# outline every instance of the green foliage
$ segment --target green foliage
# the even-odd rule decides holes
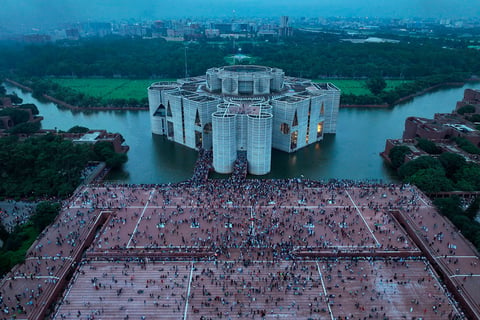
[[[433,142],[427,139],[422,138],[418,138],[417,141],[417,147],[430,154],[438,154],[442,153],[442,150]]]
[[[480,166],[466,161],[464,157],[460,155],[451,153],[443,153],[437,159],[430,156],[423,156],[408,162],[400,166],[398,170],[399,176],[405,181],[417,185],[422,191],[430,193],[456,190],[471,191],[476,191],[480,190]],[[398,160],[402,156],[399,149]]]
[[[112,144],[108,142],[99,142],[94,145],[94,151],[97,157],[97,160],[106,162],[106,165],[111,168],[120,168],[123,164],[127,162],[128,158],[125,154],[121,154],[115,153],[114,149]]]
[[[25,122],[29,120],[29,114],[27,111],[15,108],[5,108],[1,110],[0,111],[0,116],[9,116],[12,120],[15,125]]]
[[[31,221],[37,230],[40,232],[47,226],[52,223],[58,214],[60,210],[60,203],[54,203],[45,201],[39,203],[36,208],[35,213],[31,218]]]
[[[7,94],[6,97],[9,97],[13,105],[14,104],[21,104],[23,101],[24,100],[19,97],[18,97],[16,93],[12,93],[14,94]]]
[[[462,115],[466,113],[474,113],[475,111],[475,107],[471,105],[467,105],[460,107],[457,111],[457,113]]]
[[[109,167],[114,169],[122,167],[124,163],[126,163],[128,160],[127,154],[115,153],[106,159],[106,165]]]
[[[405,156],[407,154],[411,153],[411,151],[409,147],[405,146],[394,146],[390,151],[388,155],[392,165],[395,169],[399,168],[400,166],[404,164]]]
[[[475,199],[471,205],[464,211],[462,208],[462,202],[458,196],[453,196],[448,198],[441,198],[435,199],[433,203],[438,208],[439,212],[449,218],[455,226],[461,230],[462,234],[474,244],[478,250],[480,248],[480,224],[475,219],[476,213],[478,212],[479,202],[479,198]]]
[[[439,161],[440,161],[446,172],[447,177],[448,177],[452,178],[459,169],[463,167],[466,163],[466,161],[464,157],[460,155],[454,153],[450,153],[446,152],[447,153],[442,153],[439,157]]]
[[[27,104],[22,104],[18,107],[21,108],[26,109],[30,109],[32,111],[32,115],[38,115],[39,113],[39,111],[36,105],[31,103]]]
[[[468,117],[466,117],[466,119],[472,122],[480,122],[480,114],[474,114]]]
[[[460,148],[465,151],[471,154],[480,154],[480,148],[477,147],[468,140],[465,138],[461,137],[457,137],[453,139]]]
[[[18,142],[12,137],[0,139],[0,182],[0,196],[11,197],[68,196],[79,184],[82,170],[91,158],[90,146],[86,145],[75,144],[58,136],[49,135],[45,136],[29,138],[22,142]]]
[[[434,193],[439,192],[450,191],[454,190],[454,184],[445,175],[445,171],[441,168],[428,168],[417,170],[414,174],[406,178],[407,182],[414,184],[418,187],[423,191],[429,193]]]
[[[35,133],[39,131],[41,127],[41,123],[39,122],[28,122],[24,123],[21,123],[8,130],[9,133],[14,134],[21,134],[19,133],[27,134],[31,134]]]
[[[0,97],[5,96],[6,94],[6,88],[2,85],[0,83]]]
[[[462,214],[461,201],[459,197],[457,196],[451,196],[453,197],[445,198],[438,198],[433,201],[433,204],[437,207],[440,212],[441,213],[447,217],[450,218],[457,215],[461,215]]]
[[[6,241],[9,235],[9,234],[5,227],[3,223],[0,223],[0,241],[1,239],[4,243]]]
[[[475,191],[480,190],[480,166],[475,164],[466,164],[460,168],[455,172],[454,176],[454,180],[457,181],[457,184],[463,186],[462,190],[471,191]]]
[[[475,199],[468,207],[465,211],[465,215],[469,218],[473,220],[474,220],[480,211],[480,198],[478,195]]]
[[[342,104],[391,104],[404,97],[441,83],[463,81],[472,74],[480,72],[480,52],[467,49],[456,43],[449,43],[450,50],[441,49],[445,42],[412,38],[397,44],[381,43],[354,44],[340,41],[341,35],[325,34],[304,34],[299,31],[296,36],[281,42],[246,42],[242,44],[243,53],[256,58],[255,63],[281,68],[289,75],[317,79],[333,79],[337,81],[348,81],[341,78],[358,79],[351,89],[342,88]],[[50,44],[45,46],[0,47],[0,70],[10,70],[23,77],[36,77],[55,76],[54,84],[40,83],[33,88],[35,97],[46,93],[70,104],[85,107],[113,106],[118,107],[146,106],[146,87],[156,79],[185,77],[184,62],[185,44],[155,39],[148,40],[120,38],[78,40],[73,47],[67,43]],[[206,69],[225,64],[224,57],[231,54],[232,43],[227,41],[188,43],[188,73],[193,76],[204,74]],[[386,89],[378,76],[371,95],[365,84],[367,78],[374,79],[379,74],[388,79],[401,79],[405,82],[390,88],[389,82],[394,80],[386,80]],[[152,79],[126,85],[122,84],[127,79]],[[88,79],[63,79],[67,77],[81,78],[92,77]],[[110,79],[94,79],[101,77]],[[414,80],[406,82],[402,79]]]
[[[297,32],[296,36],[281,42],[247,42],[242,45],[242,52],[257,59],[255,63],[284,69],[287,75],[316,79],[321,78],[367,78],[382,74],[385,78],[416,79],[432,75],[445,74],[450,75],[457,72],[476,73],[480,70],[480,53],[475,50],[469,50],[459,42],[447,44],[452,50],[442,49],[444,42],[413,38],[407,38],[399,44],[384,43],[376,44],[369,43],[357,44],[339,41],[344,35],[324,34],[304,34]],[[4,46],[0,47],[0,70],[10,70],[22,76],[35,76],[96,77],[100,76],[110,78],[117,76],[136,78],[178,78],[184,76],[184,62],[185,44],[155,39],[148,40],[121,38],[104,38],[77,41],[74,45],[63,43],[44,45],[10,47]],[[187,52],[190,75],[202,75],[208,67],[225,65],[224,57],[232,54],[232,42],[189,43]]]
[[[366,81],[366,85],[367,87],[373,95],[377,96],[378,95],[385,89],[387,85],[385,80],[381,77],[372,77]]]
[[[38,236],[40,232],[37,228],[35,228],[31,222],[25,224],[17,226],[12,233],[9,234],[6,240],[4,246],[0,250],[0,275],[2,275],[9,271],[14,265],[25,262],[25,256],[26,252]]]
[[[439,160],[428,156],[422,156],[417,158],[402,165],[399,169],[399,174],[403,179],[408,178],[414,175],[418,171],[422,169],[428,169],[432,168],[435,169],[444,170]]]
[[[71,133],[85,133],[89,131],[90,129],[86,127],[80,126],[75,126],[71,128],[66,132]]]

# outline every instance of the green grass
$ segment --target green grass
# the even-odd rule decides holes
[[[161,81],[176,81],[173,79],[164,79],[160,80],[144,79],[135,80],[129,79],[114,79],[102,78],[96,79],[78,78],[72,79],[55,78],[50,79],[64,87],[68,87],[89,96],[98,97],[105,100],[114,99],[127,99],[132,98],[140,100],[147,97],[147,89],[152,82]]]
[[[367,87],[366,88],[365,80],[358,80],[344,79],[340,80],[336,79],[318,79],[313,82],[331,82],[341,90],[343,94],[366,95],[371,94]],[[404,83],[412,82],[410,80],[386,80],[387,85],[386,90],[390,90]]]
[[[163,79],[159,80],[143,79],[134,80],[130,79],[115,79],[101,78],[97,79],[77,78],[72,79],[54,78],[51,80],[63,86],[68,87],[89,96],[99,97],[105,100],[112,99],[127,99],[132,98],[140,100],[147,97],[147,89],[149,85],[156,81],[175,81],[175,79]],[[318,79],[314,82],[331,82],[343,91],[341,92],[345,94],[366,95],[371,94],[365,84],[365,80],[358,80]],[[390,90],[403,83],[412,81],[406,80],[386,80],[387,84],[386,90]]]

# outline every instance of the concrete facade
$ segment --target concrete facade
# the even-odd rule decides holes
[[[247,151],[249,173],[259,175],[267,174],[270,170],[271,148],[290,153],[322,140],[325,133],[335,134],[339,106],[340,90],[331,83],[313,83],[312,80],[286,77],[282,69],[261,66],[238,65],[207,69],[205,76],[181,79],[176,82],[154,82],[148,89],[150,116],[152,133],[165,136],[170,140],[193,149],[213,149],[215,170],[220,173],[232,173],[237,151]]]

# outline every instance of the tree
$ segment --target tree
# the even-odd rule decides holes
[[[444,153],[443,153],[439,156],[439,160],[446,172],[447,177],[448,177],[452,178],[457,171],[459,169],[463,167],[466,163],[466,161],[464,157],[458,154],[446,152]]]
[[[466,113],[475,113],[475,107],[471,105],[467,105],[463,106],[458,109],[457,108],[457,113],[462,115]]]
[[[427,139],[422,138],[418,138],[417,141],[417,146],[424,151],[430,154],[438,154],[442,153],[442,150],[433,142]]]
[[[41,126],[40,122],[24,122],[26,123],[21,123],[8,130],[9,133],[14,134],[23,133],[28,134],[32,134],[37,132],[40,130]]]
[[[24,110],[22,110],[15,108],[6,108],[1,110],[0,111],[0,116],[9,116],[15,125],[28,121],[30,116],[28,112]]]
[[[31,220],[38,231],[41,231],[47,226],[54,221],[60,210],[60,203],[54,203],[45,201],[39,203],[36,208],[35,213],[32,217]]]
[[[5,96],[10,98],[12,103],[15,104],[21,104],[23,101],[23,99],[19,97],[17,97],[19,96],[15,93],[11,94]]]
[[[38,115],[39,113],[39,111],[36,105],[31,103],[27,103],[29,104],[23,104],[19,105],[19,108],[26,109],[30,109],[32,113],[32,115]]]
[[[453,217],[453,216],[462,214],[461,201],[459,197],[457,196],[451,196],[453,197],[445,198],[438,198],[433,201],[433,204],[437,207],[440,212],[441,213],[449,218]]]
[[[85,133],[89,131],[90,131],[90,129],[86,127],[80,126],[76,125],[78,126],[75,126],[71,128],[66,132],[71,133]]]
[[[404,164],[405,156],[407,154],[411,153],[411,151],[409,147],[405,146],[394,146],[389,152],[388,156],[391,162],[392,166],[396,169],[400,167],[400,166]]]
[[[468,207],[465,211],[466,216],[470,218],[471,219],[475,219],[478,214],[480,210],[480,198],[478,195],[474,200]]]
[[[480,190],[480,166],[473,164],[467,164],[462,167],[454,174],[454,178],[459,185],[469,185],[472,189],[466,191],[476,191]]]
[[[432,156],[421,156],[402,165],[399,169],[399,175],[403,178],[407,178],[414,175],[418,171],[422,169],[436,168],[437,169],[444,170],[439,160],[431,157]]]
[[[465,138],[463,137],[455,137],[457,138],[453,138],[456,143],[460,148],[469,153],[474,154],[480,154],[480,148],[477,147],[471,142]]]
[[[446,191],[450,191],[454,189],[454,185],[445,175],[443,168],[428,168],[426,169],[421,169],[417,171],[411,176],[407,178],[407,182],[414,184],[418,187],[423,191],[429,193],[441,192]]]
[[[367,88],[372,92],[372,94],[376,96],[380,94],[386,87],[386,81],[381,77],[374,77],[367,80],[366,83]]]

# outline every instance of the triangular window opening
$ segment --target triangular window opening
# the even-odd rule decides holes
[[[298,125],[298,121],[297,112],[296,110],[295,112],[292,125],[294,127]]]
[[[324,115],[324,111],[325,113],[324,108],[324,103],[322,103],[320,113],[320,115]]]
[[[168,100],[167,107],[167,116],[171,117],[172,116],[171,105],[170,107],[170,103]]]
[[[195,125],[197,126],[201,126],[201,123],[198,110],[197,108],[196,112],[195,121]]]

